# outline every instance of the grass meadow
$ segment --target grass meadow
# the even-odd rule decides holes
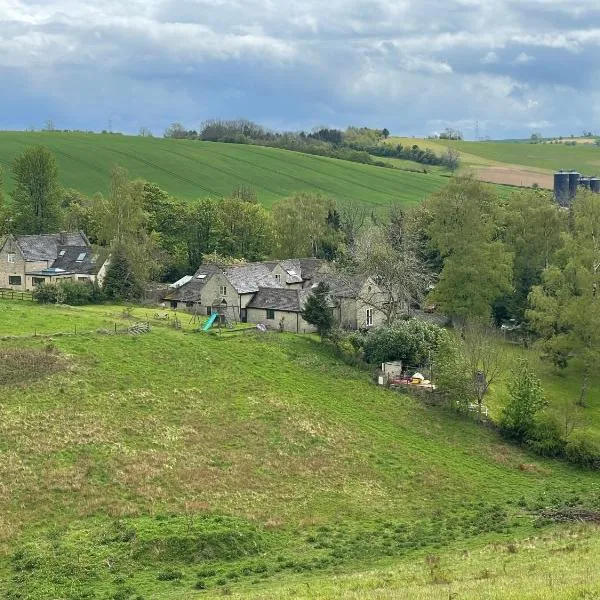
[[[447,183],[447,178],[435,173],[418,173],[378,167],[277,149],[256,146],[116,135],[48,132],[0,132],[0,165],[9,173],[11,163],[26,147],[36,144],[46,145],[57,157],[61,183],[89,195],[107,192],[111,167],[117,164],[127,168],[132,178],[140,178],[154,182],[174,196],[183,199],[194,200],[202,197],[228,195],[239,185],[250,186],[256,190],[260,202],[269,207],[275,201],[301,191],[318,192],[336,199],[358,201],[376,208],[399,202],[408,206],[417,204],[427,196]],[[5,182],[10,191],[13,184],[8,175]]]
[[[138,335],[95,334],[109,323],[124,322],[123,307],[43,307],[23,302],[0,303],[1,351],[55,357],[47,373],[30,360],[12,381],[1,386],[0,404],[0,592],[7,598],[169,599],[202,597],[397,597],[448,598],[453,585],[461,597],[475,598],[479,589],[499,594],[513,580],[526,582],[531,593],[565,580],[565,589],[580,592],[598,581],[591,575],[585,580],[560,571],[544,575],[554,556],[570,560],[583,578],[582,562],[596,550],[592,528],[557,527],[542,517],[546,507],[599,505],[600,476],[559,461],[545,460],[506,443],[495,432],[448,412],[375,386],[368,374],[342,363],[314,337],[242,330],[205,334],[179,330],[155,320],[144,307],[132,310],[134,317],[153,321],[152,332]],[[44,324],[50,335],[33,337],[29,331]]]

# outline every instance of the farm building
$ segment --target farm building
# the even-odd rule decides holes
[[[303,320],[301,313],[308,297],[311,293],[311,289],[292,289],[260,288],[248,305],[247,310],[247,322],[252,323],[262,324],[269,329],[276,329],[296,333],[308,333],[316,331],[315,327]]]
[[[332,275],[328,262],[317,259],[294,259],[289,260],[252,263],[236,266],[202,265],[193,276],[184,278],[172,286],[163,299],[174,309],[183,308],[195,313],[209,315],[216,311],[227,320],[261,324],[270,329],[280,329],[297,333],[314,331],[313,327],[302,319],[301,313],[313,287],[321,280],[330,287],[331,306],[335,320],[342,327],[349,329],[367,328],[381,325],[386,317],[378,308],[384,301],[384,294],[370,277],[343,277]]]
[[[93,281],[102,282],[108,262],[106,253],[100,253],[92,248],[84,232],[70,233],[63,232],[54,234],[7,236],[0,250],[0,288],[24,291],[34,289],[36,285],[67,279],[77,281]]]

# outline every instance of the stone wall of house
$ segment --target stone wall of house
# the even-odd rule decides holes
[[[267,319],[267,309],[247,308],[247,323],[264,324],[268,329],[275,330],[279,330],[283,318],[283,327],[284,331],[295,333],[311,333],[317,330],[304,320],[299,313],[284,311],[280,311],[274,310],[273,319]]]
[[[287,284],[286,281],[288,275],[285,269],[280,265],[282,264],[278,264],[272,269],[272,274],[276,281],[278,281],[288,289],[302,289],[302,282]]]
[[[5,242],[3,246],[0,250],[0,288],[7,289],[26,290],[26,279],[25,275],[27,264],[22,257],[21,253],[9,237]],[[10,278],[15,278],[20,277],[20,284],[10,283]]]

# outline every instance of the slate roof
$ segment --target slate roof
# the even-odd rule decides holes
[[[212,275],[223,272],[218,266],[210,264],[202,265],[190,279],[190,280],[174,290],[169,292],[163,299],[184,302],[198,302],[201,297],[202,291],[206,283]]]
[[[244,265],[226,267],[223,272],[238,294],[245,294],[257,292],[261,287],[282,288],[282,284],[275,279],[267,265],[263,263],[251,263]]]
[[[25,261],[35,262],[42,261],[54,261],[58,256],[60,247],[85,247],[89,248],[89,242],[83,232],[69,233],[63,233],[32,235],[23,235],[15,236],[15,242],[23,255]]]
[[[52,263],[52,268],[58,268],[72,273],[81,274],[97,274],[107,258],[107,254],[106,250],[101,253],[87,246],[60,246],[58,258]],[[64,250],[64,255],[60,255]]]
[[[248,305],[248,308],[265,309],[297,313],[301,312],[311,291],[306,289],[266,288],[260,288],[254,297]]]
[[[331,297],[357,299],[363,287],[369,278],[365,276],[357,275],[344,275],[344,276],[329,274],[322,274],[317,276],[313,282],[313,288],[321,282],[325,283],[329,288]]]

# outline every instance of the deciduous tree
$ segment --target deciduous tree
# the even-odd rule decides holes
[[[45,146],[34,146],[25,150],[14,162],[12,168],[15,187],[11,195],[16,214],[15,225],[15,231],[27,234],[34,234],[54,232],[61,228],[60,199],[60,187],[58,181],[58,169],[54,155]]]

